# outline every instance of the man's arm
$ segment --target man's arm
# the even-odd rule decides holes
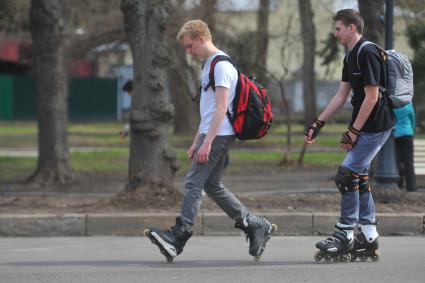
[[[340,110],[347,100],[351,90],[351,86],[349,82],[341,82],[339,88],[337,92],[331,100],[330,102],[324,110],[317,118],[321,121],[325,121],[325,122],[331,117],[339,110]]]
[[[200,133],[199,135],[199,130],[198,130],[195,136],[192,144],[187,151],[188,158],[191,159],[193,158],[193,156],[196,146],[196,144],[198,140]]]
[[[334,115],[345,103],[346,102],[351,90],[351,86],[349,82],[341,82],[338,90],[327,106],[317,119],[323,122],[327,121],[330,117]],[[305,143],[310,144],[314,143],[313,130],[310,128],[305,136]],[[313,126],[319,126],[314,124],[316,124],[317,123],[313,123],[312,127]]]
[[[356,119],[353,124],[354,129],[360,131],[363,127],[370,115],[379,98],[379,87],[372,85],[368,85],[364,87],[365,94],[365,98],[362,104]],[[357,135],[350,130],[347,133],[350,137],[354,145],[357,139]],[[341,143],[341,147],[345,149],[351,149],[353,145],[345,143]]]
[[[216,108],[208,131],[202,144],[197,153],[197,161],[200,163],[204,163],[208,162],[208,157],[211,149],[211,145],[226,115],[227,109],[227,104],[229,93],[229,89],[223,87],[217,86],[215,90],[216,102]]]
[[[126,123],[123,127],[121,131],[120,130],[119,134],[121,138],[121,140],[123,140],[128,136],[130,131],[130,127],[129,123]]]

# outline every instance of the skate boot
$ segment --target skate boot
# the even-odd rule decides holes
[[[192,235],[193,233],[190,226],[184,224],[180,217],[176,217],[176,225],[167,230],[162,230],[155,227],[151,227],[143,232],[152,242],[154,244],[159,248],[161,252],[166,258],[169,263],[171,263],[175,257],[181,253],[187,241]]]
[[[379,260],[380,256],[377,250],[379,245],[378,244],[378,237],[379,235],[376,230],[376,225],[359,225],[359,230],[354,240],[354,246],[352,252],[352,256],[351,261],[355,261],[358,258],[360,261],[365,262],[370,258],[371,261],[375,262]]]
[[[329,262],[332,260],[336,262],[343,262],[348,263],[351,259],[351,251],[353,247],[353,240],[352,236],[353,232],[352,230],[340,230],[337,228],[335,232],[331,236],[324,240],[317,242],[316,247],[320,250],[315,253],[314,258],[316,262],[320,262],[323,258],[325,262]]]
[[[272,224],[264,218],[256,217],[258,216],[248,215],[240,222],[236,222],[235,227],[240,229],[245,232],[247,241],[249,240],[250,244],[249,249],[249,254],[254,256],[255,261],[260,260],[261,256],[265,249],[267,241],[271,239],[272,232],[277,230],[277,224]]]

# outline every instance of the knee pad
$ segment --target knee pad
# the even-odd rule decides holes
[[[371,189],[368,180],[368,175],[360,175],[359,180],[359,194],[361,194],[361,195],[367,192],[371,192]]]
[[[338,171],[335,177],[335,183],[337,187],[341,194],[345,194],[359,189],[359,175],[350,169],[346,167],[340,166]]]

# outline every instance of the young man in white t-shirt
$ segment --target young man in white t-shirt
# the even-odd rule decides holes
[[[185,23],[178,33],[177,38],[187,54],[191,55],[194,59],[205,62],[202,72],[202,88],[200,102],[200,110],[201,120],[198,131],[191,146],[187,152],[188,156],[192,161],[192,166],[185,179],[185,191],[180,216],[176,218],[176,225],[169,230],[162,230],[152,227],[149,236],[160,248],[169,261],[174,257],[182,252],[185,244],[192,234],[192,227],[201,204],[203,190],[230,217],[236,222],[235,227],[243,230],[250,239],[249,253],[259,260],[267,241],[271,238],[272,226],[266,219],[252,215],[236,196],[223,186],[221,179],[227,153],[229,146],[235,139],[235,133],[231,124],[226,116],[227,110],[232,111],[232,105],[238,80],[238,72],[230,62],[221,61],[216,64],[214,69],[215,93],[209,85],[209,79],[210,65],[214,57],[218,55],[226,55],[213,44],[211,34],[207,24],[200,20],[193,20]]]

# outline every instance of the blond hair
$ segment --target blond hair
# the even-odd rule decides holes
[[[212,36],[207,24],[201,20],[190,20],[183,25],[177,35],[177,40],[181,43],[184,37],[188,36],[192,39],[197,39],[201,37],[203,37],[207,40],[212,41]]]

